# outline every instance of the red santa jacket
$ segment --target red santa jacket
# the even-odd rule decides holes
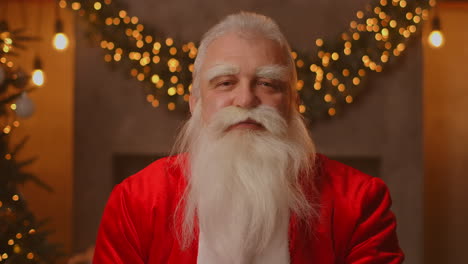
[[[313,223],[314,227],[313,232],[305,232],[292,216],[289,228],[289,238],[290,260],[292,264],[307,264],[350,263],[354,264],[375,263],[390,264],[403,262],[403,253],[399,247],[395,229],[396,225],[394,214],[390,210],[391,200],[387,187],[380,179],[366,175],[352,168],[317,154],[316,164],[317,168],[315,177],[319,192],[320,218]],[[180,167],[175,161],[177,157],[168,157],[155,162],[135,175],[128,178],[114,188],[104,211],[98,234],[93,263],[98,264],[159,264],[166,263],[177,264],[181,263],[193,264],[197,263],[198,237],[189,249],[181,250],[174,228],[174,212],[187,183]]]

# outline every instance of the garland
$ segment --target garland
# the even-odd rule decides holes
[[[379,0],[356,13],[356,19],[351,21],[348,28],[336,39],[327,41],[316,38],[317,54],[296,51],[292,52],[297,67],[298,75],[297,89],[302,101],[298,109],[307,119],[314,120],[327,116],[334,116],[339,112],[343,112],[345,105],[353,103],[364,89],[369,73],[382,71],[395,63],[404,52],[413,36],[418,35],[422,22],[429,17],[429,8],[435,6],[435,0]],[[116,0],[98,0],[94,1],[78,0],[60,0],[59,4],[61,8],[69,7],[87,20],[90,27],[90,37],[98,42],[100,46],[105,52],[104,59],[107,63],[120,66],[134,78],[138,80],[147,92],[147,101],[155,107],[163,105],[170,111],[178,109],[186,110],[191,86],[191,78],[194,60],[197,54],[197,47],[193,41],[179,45],[173,39],[143,25],[136,16],[130,16],[124,7]]]

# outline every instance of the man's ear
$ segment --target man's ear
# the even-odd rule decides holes
[[[193,114],[193,110],[194,111],[199,98],[192,93],[191,92],[189,99],[189,106],[191,114]]]

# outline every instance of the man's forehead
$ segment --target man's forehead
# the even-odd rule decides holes
[[[216,38],[208,45],[205,52],[205,56],[210,59],[217,60],[221,57],[226,58],[234,57],[252,52],[265,55],[269,58],[282,61],[285,59],[283,49],[280,44],[276,41],[261,35],[253,35],[247,37],[240,33],[234,32],[230,32]]]

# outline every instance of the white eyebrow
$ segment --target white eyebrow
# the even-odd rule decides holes
[[[238,66],[230,64],[220,63],[219,63],[207,70],[206,74],[204,76],[206,80],[210,81],[220,76],[234,75],[239,73],[240,72],[240,68]]]
[[[256,70],[256,76],[260,78],[265,78],[277,80],[282,81],[287,81],[288,79],[288,68],[287,66],[274,64],[275,65],[269,65],[258,67]]]

